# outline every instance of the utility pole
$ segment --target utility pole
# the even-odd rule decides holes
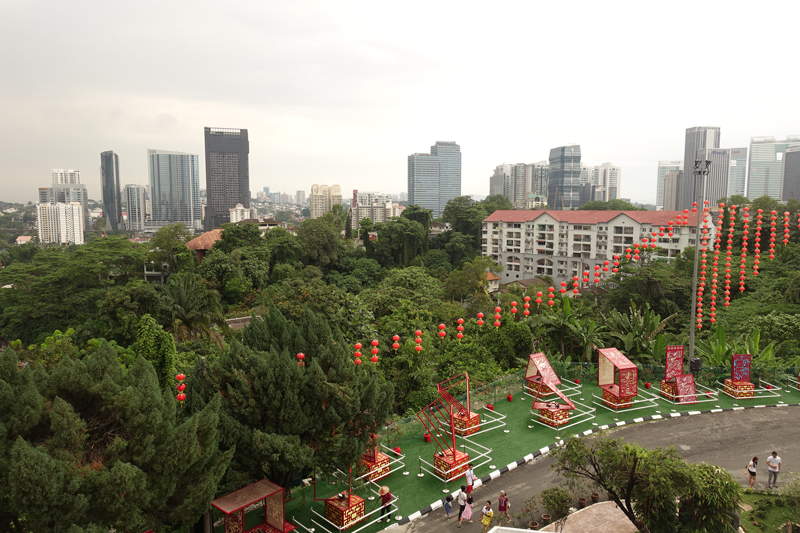
[[[697,328],[697,301],[698,269],[700,254],[700,246],[701,224],[704,217],[703,204],[705,193],[706,178],[709,174],[712,161],[708,160],[703,161],[695,159],[694,164],[694,174],[696,178],[700,180],[700,199],[697,198],[697,185],[695,182],[695,193],[697,221],[696,226],[695,250],[692,291],[692,304],[689,349],[689,353],[690,369],[694,372],[698,364],[694,361],[695,345],[695,332]]]

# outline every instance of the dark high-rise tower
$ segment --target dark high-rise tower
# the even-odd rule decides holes
[[[102,196],[104,215],[107,219],[110,230],[119,230],[122,223],[121,192],[119,177],[119,166],[118,155],[113,151],[106,151],[101,153],[101,180]]]
[[[250,208],[249,171],[249,142],[247,129],[212,128],[205,127],[205,162],[207,203],[204,226],[207,231],[230,221],[230,210],[240,204],[246,208]]]
[[[547,197],[550,208],[556,210],[567,210],[578,207],[582,204],[581,199],[581,151],[579,145],[571,145],[551,149],[549,156],[548,185]]]

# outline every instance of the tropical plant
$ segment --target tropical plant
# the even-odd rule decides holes
[[[558,520],[568,515],[570,507],[572,507],[573,498],[568,491],[560,487],[554,487],[543,490],[541,494],[541,498],[543,505],[552,516],[554,520]]]
[[[225,328],[225,322],[220,305],[220,298],[217,292],[208,288],[196,274],[188,273],[180,273],[170,277],[169,281],[162,291],[162,321],[175,337],[182,340],[191,340],[200,337],[220,343],[219,335],[212,332],[211,325],[217,325]]]
[[[646,363],[659,359],[670,339],[663,332],[667,325],[678,313],[674,313],[663,320],[659,314],[650,309],[649,303],[639,306],[632,299],[627,315],[612,309],[608,317],[608,325],[611,331],[610,335],[621,340],[624,348],[623,352],[630,357],[637,358],[639,362]]]

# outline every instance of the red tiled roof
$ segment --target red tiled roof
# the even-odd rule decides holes
[[[203,234],[187,242],[185,247],[195,250],[210,250],[215,242],[221,239],[221,235],[224,229],[217,228]]]
[[[491,281],[498,280],[501,278],[495,274],[491,272],[487,272],[487,273],[486,277],[487,281]]]
[[[622,215],[626,216],[641,224],[648,224],[662,226],[667,226],[669,221],[677,222],[677,214],[683,215],[683,211],[619,211],[587,210],[498,210],[484,220],[484,222],[509,222],[516,223],[531,222],[544,215],[548,215],[558,221],[577,224],[589,224],[606,223]],[[696,225],[697,220],[696,214],[689,212],[689,225]]]

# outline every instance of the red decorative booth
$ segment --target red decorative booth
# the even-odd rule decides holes
[[[735,398],[750,398],[754,397],[754,386],[751,380],[751,354],[732,354],[731,378],[724,381],[724,392],[729,395]]]
[[[379,447],[376,436],[372,434],[372,443],[366,449],[361,458],[369,473],[369,481],[375,481],[384,478],[390,474],[390,464],[391,460],[389,456],[379,451]]]
[[[288,533],[294,530],[295,526],[285,520],[284,489],[278,485],[266,480],[262,480],[212,501],[211,505],[224,513],[224,533],[244,533],[253,532],[276,533]],[[245,508],[263,500],[262,513],[251,525],[246,523],[252,520],[252,515],[245,517]]]
[[[344,493],[342,497],[336,497],[325,499],[325,518],[340,528],[347,529],[360,521],[365,515],[365,500],[359,496],[349,493]]]
[[[529,394],[545,399],[552,396],[554,392],[544,381],[557,385],[562,384],[546,357],[540,352],[535,354],[531,354],[527,363],[525,378],[525,389]]]
[[[615,409],[632,407],[633,398],[638,396],[638,368],[615,348],[599,349],[598,368],[598,384],[603,390],[603,402],[609,407]]]

